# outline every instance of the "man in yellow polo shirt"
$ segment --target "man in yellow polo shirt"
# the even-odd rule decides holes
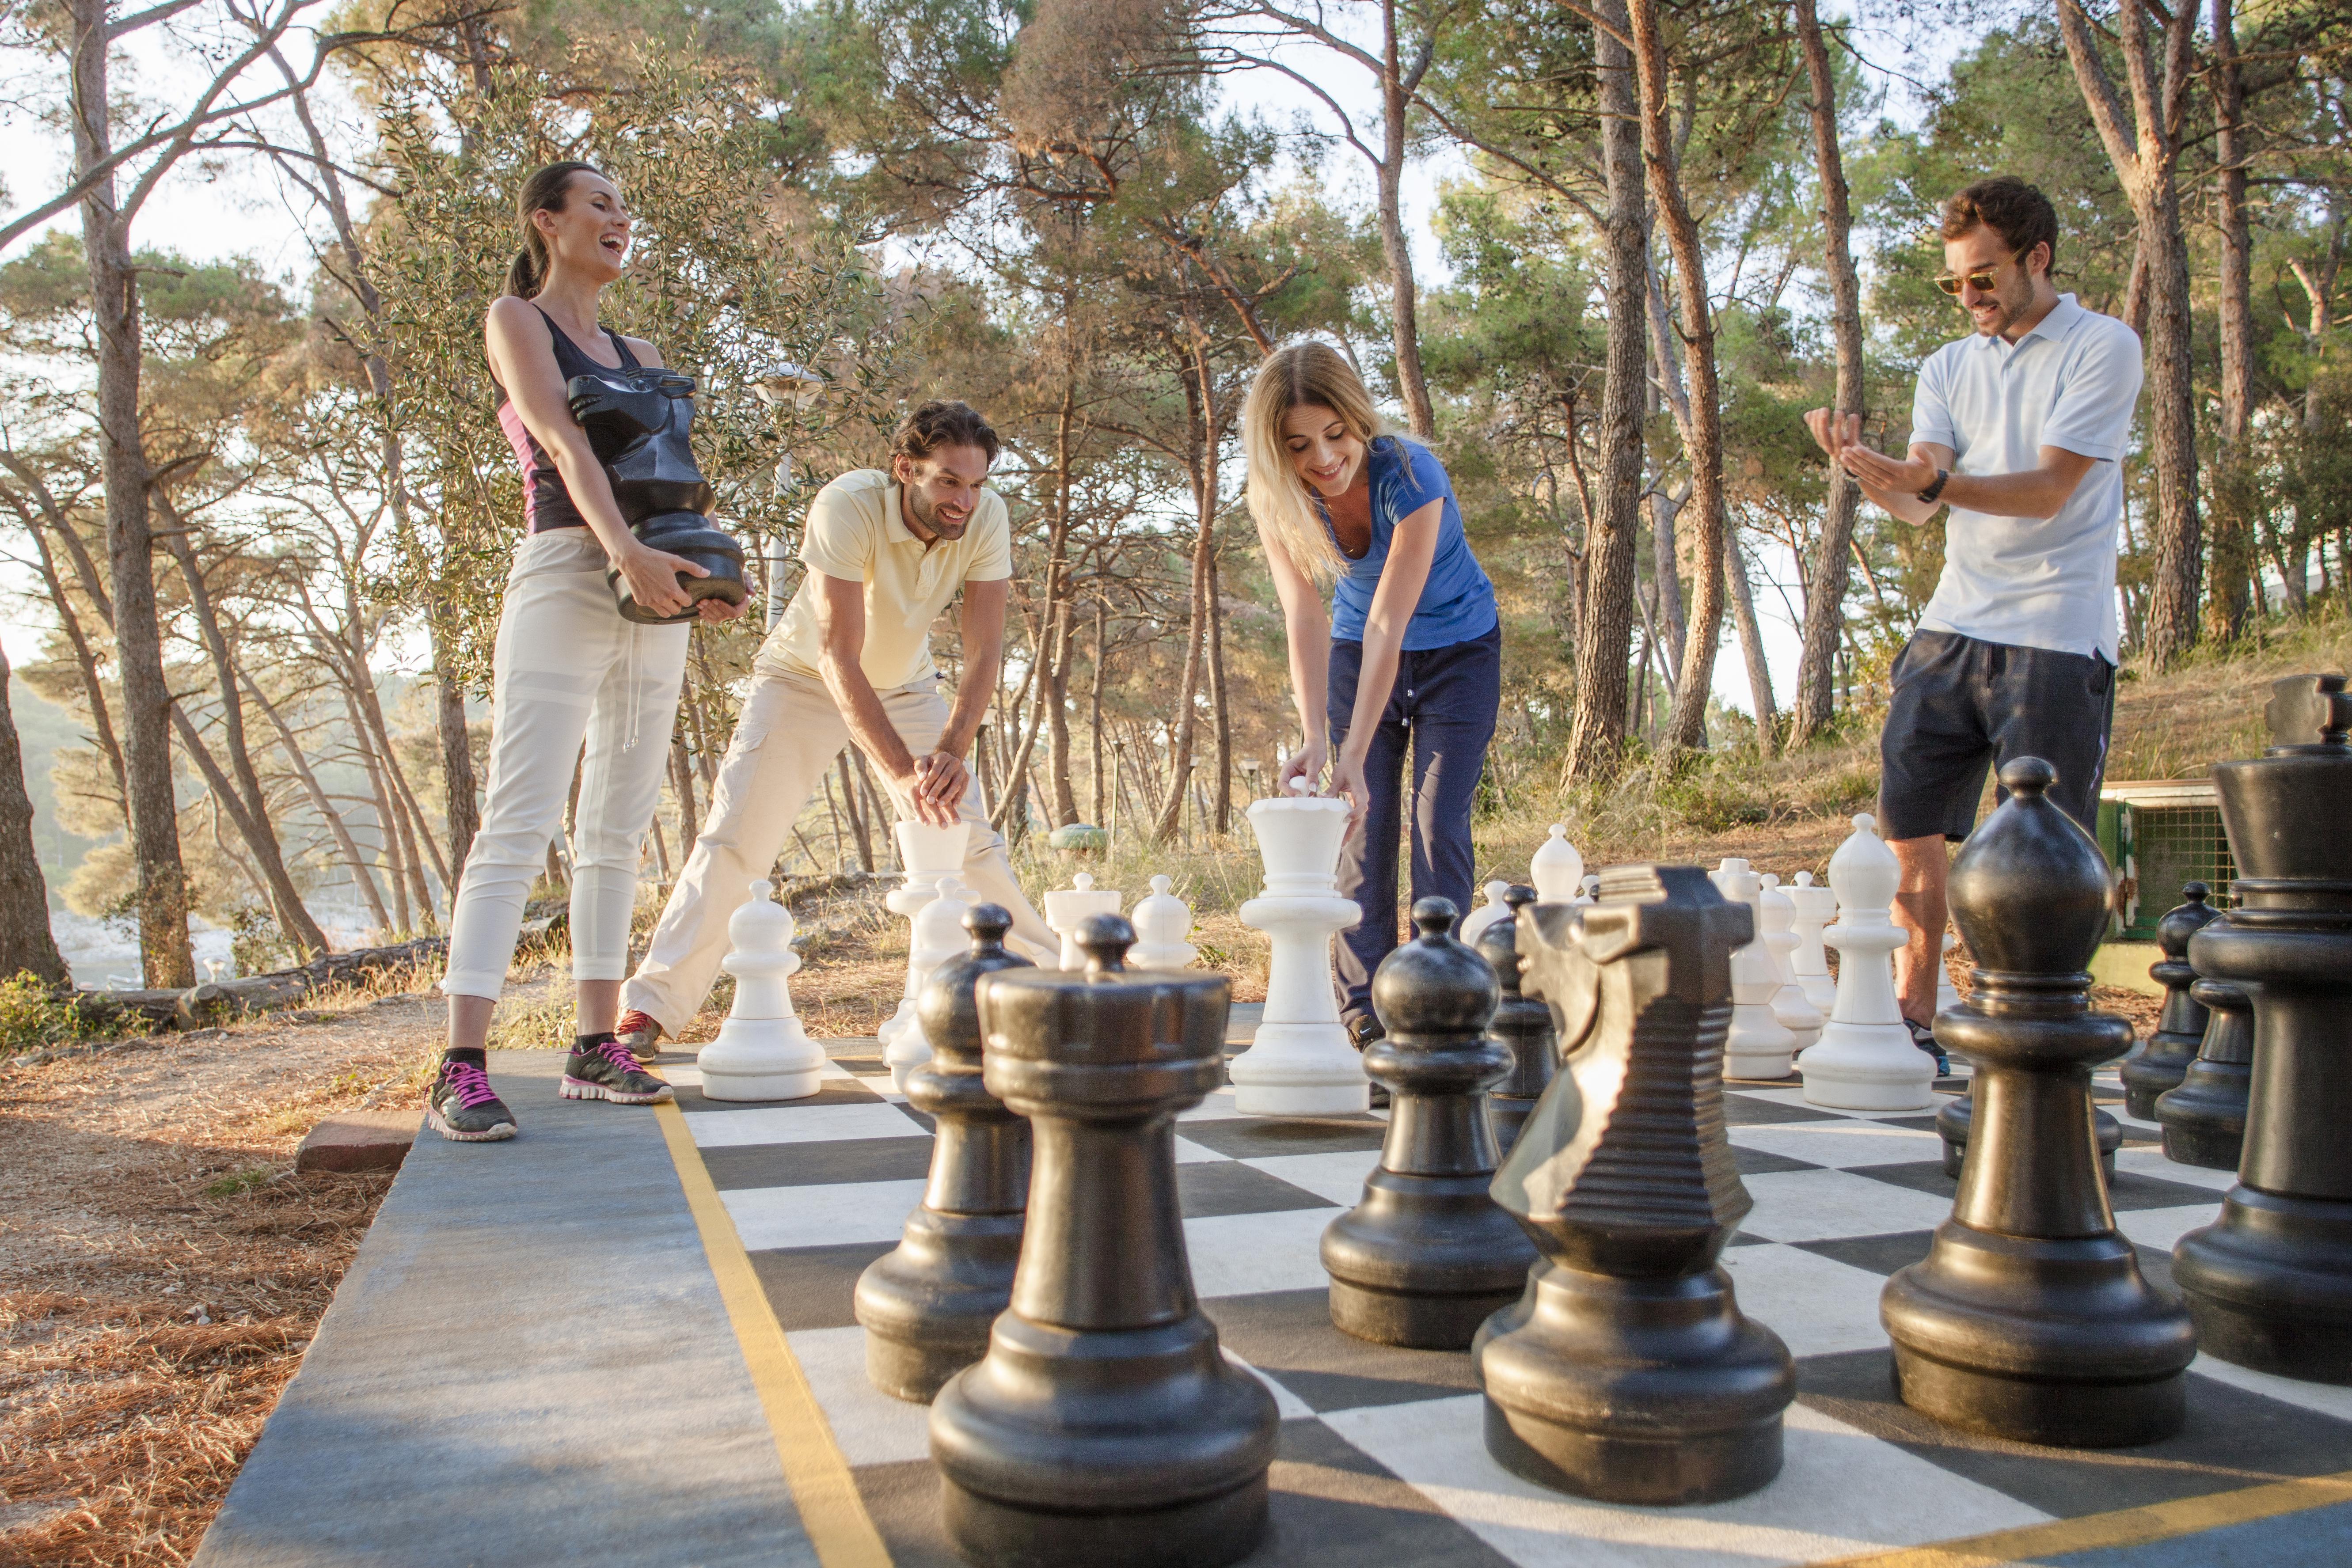
[[[1015,936],[1050,953],[1058,942],[1020,891],[1000,836],[985,819],[964,757],[986,715],[1000,669],[1012,557],[1007,507],[983,482],[1000,447],[995,432],[965,403],[932,401],[915,408],[896,432],[888,470],[856,470],[832,481],[814,498],[803,532],[804,581],[755,661],[752,685],[716,781],[709,814],[662,913],[644,961],[625,985],[617,1037],[642,1058],[654,1055],[661,1035],[675,1037],[699,1008],[728,947],[727,921],[747,898],[750,880],[767,876],[788,834],[845,742],[854,742],[879,770],[901,816],[945,826],[961,818],[972,826],[962,879],[977,895],[1013,912]],[[929,655],[929,627],[961,588],[964,680],[950,710]]]

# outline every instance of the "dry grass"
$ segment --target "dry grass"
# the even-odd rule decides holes
[[[2271,681],[2293,674],[2352,669],[2352,622],[2330,619],[2271,632],[2258,647],[2239,649],[2227,658],[2202,656],[2157,679],[2127,668],[2118,693],[2108,777],[2121,781],[2203,777],[2213,761],[2259,755],[2268,740],[2263,714]]]

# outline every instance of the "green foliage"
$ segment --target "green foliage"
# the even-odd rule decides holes
[[[9,1055],[89,1038],[96,1030],[69,997],[61,996],[50,985],[28,972],[0,981],[0,1055]]]

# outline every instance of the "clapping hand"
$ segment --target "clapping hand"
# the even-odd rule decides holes
[[[1827,408],[1814,408],[1804,415],[1806,425],[1825,453],[1869,490],[1890,495],[1916,494],[1935,482],[1937,468],[1932,463],[1881,454],[1862,443],[1860,415],[1839,415]]]

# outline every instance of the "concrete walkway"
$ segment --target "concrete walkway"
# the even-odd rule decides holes
[[[421,1137],[195,1559],[199,1568],[373,1568],[576,1563],[623,1565],[814,1564],[768,1424],[654,1112],[558,1098],[562,1052],[495,1053],[490,1071],[523,1130],[512,1143],[467,1144]]]

